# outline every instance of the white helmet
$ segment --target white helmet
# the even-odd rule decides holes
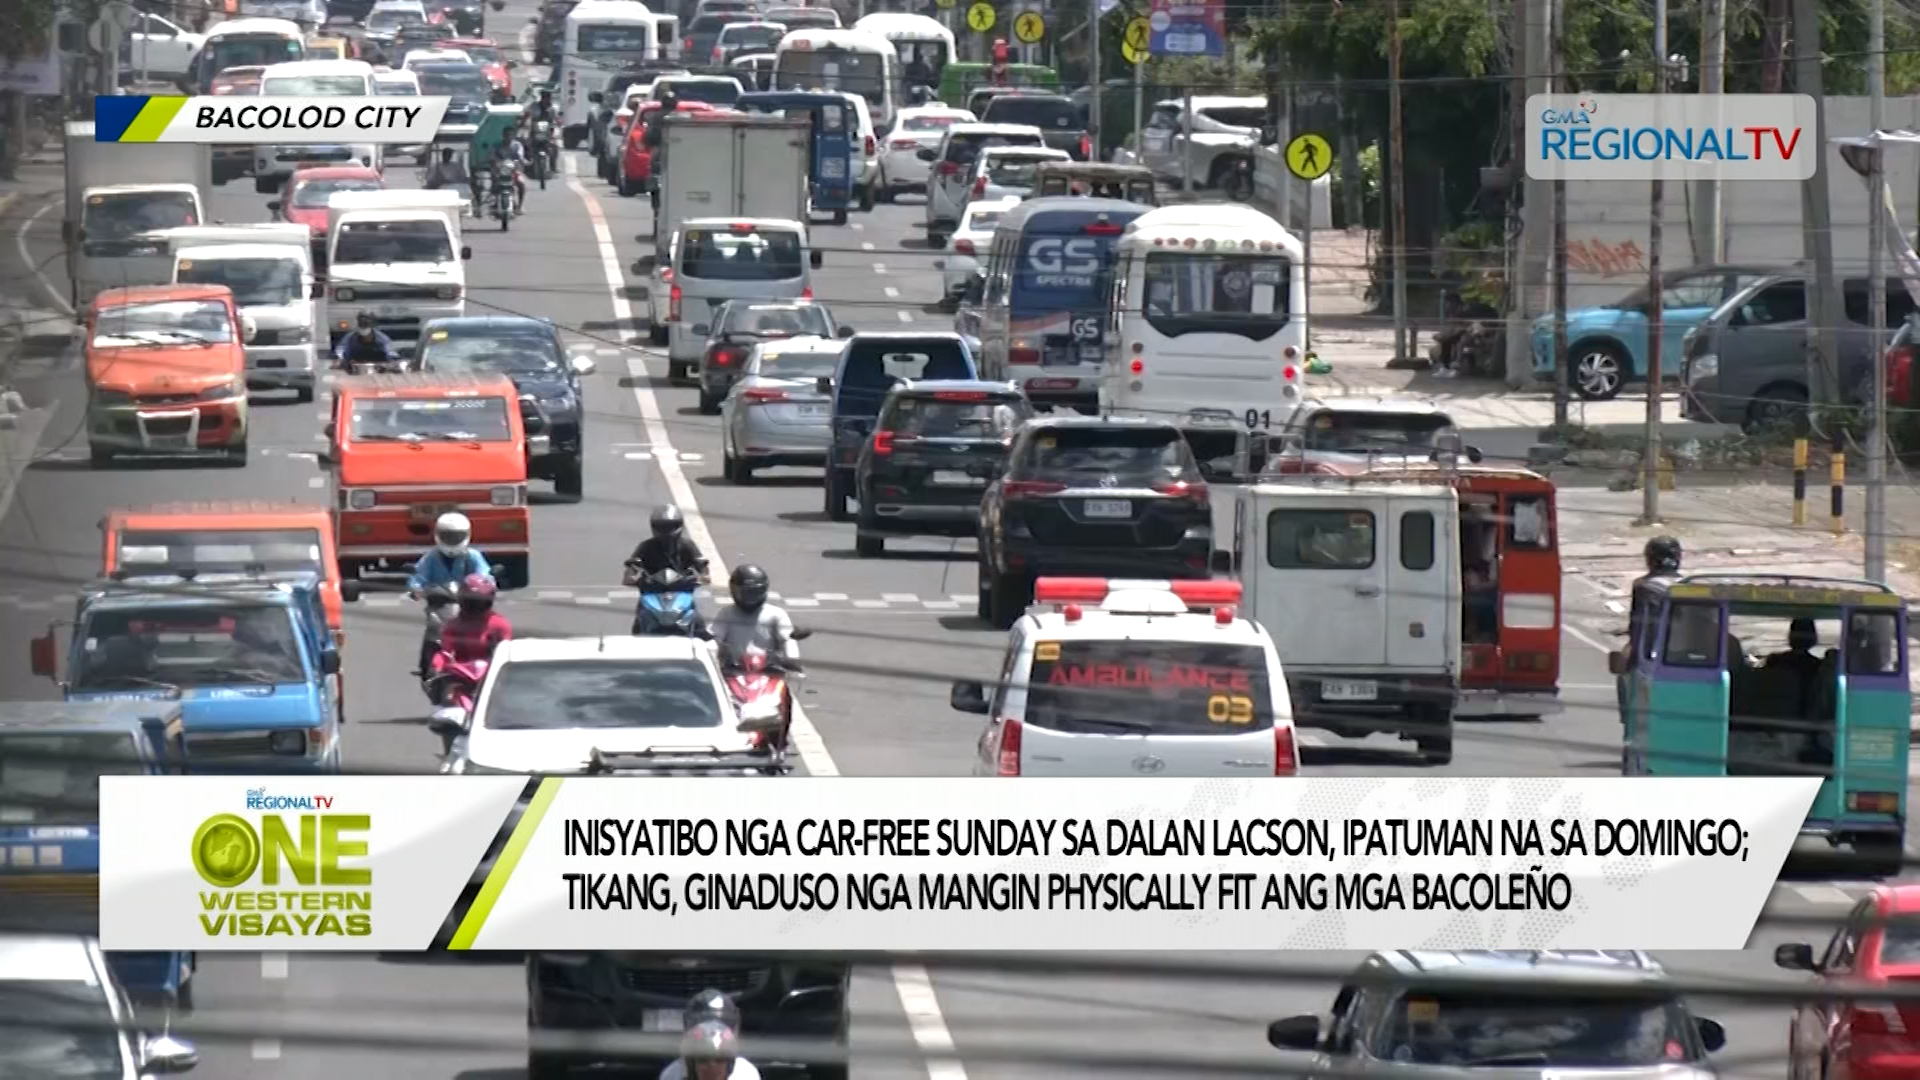
[[[455,512],[449,512],[440,516],[435,523],[434,530],[435,543],[440,552],[447,557],[457,557],[465,554],[471,535],[471,523],[465,515]]]

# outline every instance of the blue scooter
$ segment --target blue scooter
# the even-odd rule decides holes
[[[670,568],[650,574],[641,575],[636,583],[641,592],[631,633],[637,636],[658,635],[700,637],[705,636],[704,624],[695,601],[695,589],[700,585],[697,578],[681,574]]]

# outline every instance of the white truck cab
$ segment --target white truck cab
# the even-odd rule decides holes
[[[378,329],[397,341],[416,341],[422,325],[434,319],[465,315],[465,280],[463,261],[471,257],[471,249],[463,246],[461,223],[468,193],[443,190],[393,190],[337,193],[329,198],[328,263],[328,317],[330,342],[353,330],[362,311],[371,311]]]
[[[198,225],[206,222],[205,199],[212,186],[212,158],[210,146],[184,143],[125,144],[96,142],[93,122],[69,122],[65,129],[65,215],[63,223],[71,301],[75,311],[84,312],[96,293],[110,287],[168,283],[172,265],[169,247],[149,235],[157,230]]]
[[[248,388],[291,389],[301,402],[312,400],[315,393],[317,289],[313,270],[310,237],[304,224],[282,223],[172,230],[174,282],[228,285],[243,314],[253,320],[257,332],[245,345]]]
[[[1458,493],[1448,484],[1310,475],[1281,483],[1263,483],[1240,489],[1236,500],[1232,558],[1245,591],[1247,612],[1271,633],[1285,664],[1299,723],[1347,737],[1391,732],[1413,741],[1429,764],[1451,761],[1452,721],[1459,684],[1461,646],[1461,582]]]

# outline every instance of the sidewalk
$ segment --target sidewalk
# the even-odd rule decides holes
[[[62,356],[74,330],[68,311],[54,308],[55,299],[34,271],[40,268],[24,265],[16,242],[29,215],[40,209],[47,197],[58,195],[64,189],[64,172],[58,151],[42,151],[21,160],[17,179],[0,181],[0,517],[9,509],[17,481],[30,462],[51,413],[50,402],[33,401],[36,377],[42,358]],[[18,408],[23,402],[11,396],[16,391],[24,396],[25,409]]]

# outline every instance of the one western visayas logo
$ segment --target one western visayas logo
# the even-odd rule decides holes
[[[371,871],[362,863],[368,854],[369,815],[332,813],[334,796],[278,796],[257,788],[247,793],[248,811],[295,810],[319,812],[258,814],[255,821],[236,813],[215,814],[195,829],[190,854],[197,873],[213,889],[200,891],[202,928],[208,936],[276,937],[367,936],[371,933]]]

